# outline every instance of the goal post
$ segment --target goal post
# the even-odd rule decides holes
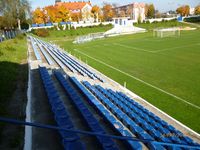
[[[91,41],[97,39],[104,38],[104,32],[98,32],[96,33],[92,33],[85,35],[76,37],[73,43],[79,44],[82,43]]]
[[[153,37],[158,37],[162,38],[167,37],[179,37],[180,35],[180,28],[166,28],[162,29],[154,29],[153,32]]]

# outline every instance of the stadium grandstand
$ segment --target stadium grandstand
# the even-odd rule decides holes
[[[67,132],[63,130],[58,130],[58,141],[54,140],[54,145],[59,144],[63,146],[63,149],[69,150],[94,149],[105,149],[109,150],[126,149],[140,150],[142,149],[159,150],[200,149],[199,139],[186,127],[177,121],[162,112],[144,100],[142,100],[134,94],[125,90],[126,89],[91,67],[55,45],[41,40],[31,36],[28,37],[29,57],[29,65],[32,70],[36,70],[41,81],[41,89],[40,93],[44,94],[44,99],[36,99],[39,110],[45,98],[46,98],[51,111],[50,115],[54,120],[57,127],[68,130],[78,130],[90,132],[93,136],[89,135],[79,134],[79,132]],[[30,86],[32,86],[32,94],[40,95],[34,87],[34,78],[30,82]],[[36,134],[41,131],[35,129],[32,134]],[[39,137],[41,142],[48,138],[44,137]],[[33,138],[32,145],[36,145]],[[48,140],[49,144],[52,140]],[[44,114],[46,112],[42,110]]]

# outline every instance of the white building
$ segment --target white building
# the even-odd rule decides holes
[[[145,3],[140,3],[134,2],[136,3],[132,3],[130,4],[117,7],[114,8],[117,17],[130,17],[131,20],[138,21],[140,18],[140,22],[141,21],[143,22],[145,19]]]
[[[190,15],[194,15],[195,11],[195,8],[191,8],[190,6]]]

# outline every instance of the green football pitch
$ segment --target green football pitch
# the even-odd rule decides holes
[[[193,31],[182,31],[180,37],[160,38],[156,38],[152,36],[152,32],[129,35],[107,38],[94,41],[78,45],[74,44],[70,41],[57,41],[58,44],[66,50],[91,66],[108,76],[122,85],[126,82],[128,90],[129,89],[168,114],[199,133],[200,133],[200,29]]]

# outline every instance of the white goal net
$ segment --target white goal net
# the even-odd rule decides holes
[[[180,36],[180,29],[178,28],[167,28],[163,29],[154,29],[153,32],[153,36],[156,37],[161,37],[159,38],[168,37],[176,37]]]
[[[79,36],[75,38],[74,43],[78,44],[81,43],[88,42],[96,39],[103,38],[104,38],[104,33],[102,32],[98,32],[100,33],[91,33],[87,35]]]

